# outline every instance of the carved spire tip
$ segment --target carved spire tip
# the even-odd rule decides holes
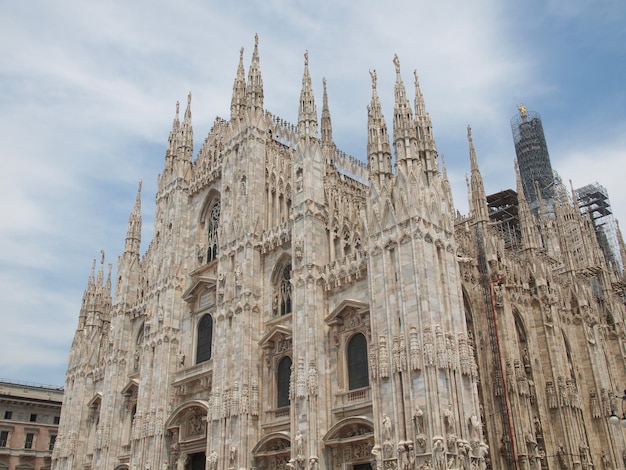
[[[400,72],[400,62],[397,54],[394,54],[393,62],[395,67],[396,73],[399,74]]]

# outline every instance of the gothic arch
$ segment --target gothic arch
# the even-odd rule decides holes
[[[204,201],[199,214],[198,222],[202,224],[206,219],[209,214],[212,207],[216,202],[221,200],[221,195],[219,191],[213,188],[208,192],[208,193]]]
[[[374,427],[372,422],[368,418],[361,416],[345,418],[334,424],[324,436],[323,440],[325,447],[326,461],[329,465],[328,468],[351,468],[355,465],[371,463],[372,459],[371,452],[374,446]]]
[[[348,380],[348,389],[353,390],[369,386],[368,342],[366,336],[361,332],[356,332],[347,339],[346,357]]]
[[[271,276],[271,280],[272,284],[276,284],[279,280],[283,269],[287,264],[291,264],[291,254],[286,252],[280,255],[280,256],[274,265]]]
[[[260,452],[266,451],[270,448],[273,441],[281,440],[286,442],[291,443],[290,433],[285,431],[279,432],[274,432],[265,436],[261,438],[253,448],[251,453],[256,454]]]
[[[528,338],[528,329],[524,320],[520,312],[517,307],[513,307],[513,315],[519,341],[527,344]]]
[[[255,468],[286,468],[291,456],[291,438],[289,432],[273,432],[260,439],[257,444],[253,447],[252,452]]]
[[[214,321],[212,315],[207,313],[207,314],[201,316],[196,326],[196,354],[195,363],[198,364],[210,360],[212,356],[212,345],[213,339]]]
[[[372,421],[366,417],[353,417],[345,418],[334,424],[327,432],[322,439],[324,443],[328,443],[343,437],[345,433],[350,433],[349,429],[356,435],[364,435],[370,433],[374,434],[374,425]],[[357,429],[366,429],[368,432],[361,434],[356,432]]]
[[[187,410],[192,409],[190,408],[198,407],[204,410],[208,415],[209,409],[209,403],[204,400],[190,400],[180,405],[172,412],[168,418],[165,423],[165,429],[169,429],[177,426],[180,424],[181,420],[185,415]]]
[[[129,468],[128,464],[120,464],[113,469],[116,470],[128,470]]]
[[[271,277],[271,285],[273,293],[272,298],[272,316],[283,316],[292,313],[292,296],[291,273],[292,266],[291,261],[291,256],[285,252],[279,259],[275,265]]]

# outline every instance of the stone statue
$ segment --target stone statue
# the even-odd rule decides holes
[[[448,434],[453,434],[454,432],[454,425],[455,421],[454,416],[451,405],[450,404],[443,414],[444,416],[444,421],[447,435]]]
[[[237,456],[237,449],[234,445],[230,447],[229,458],[229,467],[232,468],[236,468]]]
[[[433,447],[432,456],[433,466],[435,470],[447,470],[447,466],[445,452],[444,441],[443,437],[439,436],[435,436],[433,439]]]
[[[415,431],[417,435],[425,433],[424,432],[424,414],[419,405],[417,405],[413,417],[415,427]]]
[[[480,429],[481,425],[480,421],[476,415],[476,413],[472,413],[472,414],[469,418],[469,424],[470,438],[473,440],[478,440],[480,437]]]
[[[370,74],[372,82],[372,88],[375,89],[377,85],[377,75],[375,70],[370,70]]]
[[[218,459],[218,455],[216,451],[214,449],[210,454],[207,460],[208,464],[208,470],[217,470]]]
[[[304,450],[304,437],[302,433],[298,432],[296,435],[295,439],[296,449],[296,454],[299,458],[305,455]]]
[[[383,423],[384,436],[385,440],[391,440],[392,434],[392,423],[390,418],[387,414],[383,416],[382,425]]]

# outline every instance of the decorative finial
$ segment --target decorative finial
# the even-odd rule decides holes
[[[101,253],[101,265],[104,265],[105,257],[105,252],[102,248]]]
[[[243,45],[240,49],[240,60],[243,60],[244,49]]]
[[[305,60],[305,66],[308,66],[308,50],[305,50],[304,56]]]
[[[255,36],[255,49],[258,45],[258,33],[256,33]]]
[[[371,77],[372,83],[372,89],[375,90],[376,88],[377,83],[377,79],[376,70],[374,69],[369,71]]]
[[[399,74],[400,72],[400,63],[397,54],[394,54],[393,62],[395,67],[396,73]]]
[[[467,128],[467,134],[468,140],[471,144],[472,140],[472,134],[471,127],[468,123]]]
[[[518,106],[519,111],[522,118],[525,119],[526,119],[527,115],[527,109],[524,104],[520,103]]]
[[[325,93],[326,91],[326,79],[327,78],[323,77],[323,87]]]
[[[179,109],[180,105],[178,100],[176,103],[176,115],[177,119],[179,115]]]
[[[191,102],[191,99],[192,95],[191,90],[188,94],[188,106]]]
[[[419,83],[418,74],[416,69],[415,68],[413,72],[414,76],[415,83],[416,87]]]

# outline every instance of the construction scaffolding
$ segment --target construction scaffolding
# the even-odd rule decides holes
[[[521,248],[521,234],[518,215],[518,197],[517,192],[511,189],[507,189],[487,196],[487,201],[490,220],[495,228],[500,232],[505,242],[505,248],[516,251]]]
[[[594,225],[596,236],[606,260],[609,265],[616,267],[623,272],[623,261],[620,254],[616,223],[612,213],[607,190],[600,183],[595,182],[575,190],[578,205],[582,214],[587,214],[591,219]]]
[[[535,112],[528,111],[524,106],[519,105],[519,114],[510,119],[518,165],[525,197],[532,209],[536,209],[539,199],[536,188],[537,184],[540,189],[542,199],[547,202],[553,199],[553,192],[554,178],[540,115]]]

